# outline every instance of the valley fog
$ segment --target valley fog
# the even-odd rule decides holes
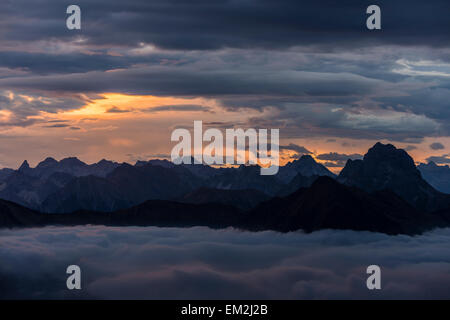
[[[60,299],[83,298],[112,299],[328,299],[356,298],[379,299],[408,298],[450,298],[450,229],[437,229],[419,236],[390,236],[379,233],[325,230],[307,234],[296,232],[283,234],[275,232],[243,232],[232,229],[214,230],[202,227],[185,228],[127,227],[110,227],[89,226],[85,227],[54,227],[8,230],[0,230],[0,298]],[[382,272],[382,290],[369,291],[366,287],[366,267],[373,264],[380,265]],[[82,271],[82,290],[68,291],[66,287],[66,267],[73,264],[79,265]]]

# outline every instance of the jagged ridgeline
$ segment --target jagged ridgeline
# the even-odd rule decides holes
[[[442,179],[449,167],[427,164],[416,167],[412,158],[404,151],[393,146],[376,143],[361,160],[348,160],[345,167],[337,177],[325,167],[309,156],[304,156],[280,168],[279,173],[273,176],[260,175],[259,166],[242,166],[235,168],[214,168],[203,164],[176,165],[166,160],[139,161],[134,165],[103,160],[90,166],[74,158],[69,158],[58,161],[48,158],[31,169],[26,160],[18,170],[6,169],[0,170],[1,192],[0,227],[21,227],[54,224],[70,225],[85,224],[183,226],[201,225],[220,228],[230,226],[250,230],[275,230],[283,232],[298,230],[312,231],[327,228],[376,231],[392,234],[416,234],[435,227],[448,226],[450,221],[450,196],[437,190],[433,185],[446,183]],[[432,175],[437,169],[441,178],[431,184],[423,178]]]

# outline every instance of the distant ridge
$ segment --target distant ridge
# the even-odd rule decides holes
[[[432,161],[427,164],[422,163],[417,167],[421,173],[424,179],[428,182],[435,188],[439,191],[445,193],[450,194],[450,167],[447,165],[438,165]]]

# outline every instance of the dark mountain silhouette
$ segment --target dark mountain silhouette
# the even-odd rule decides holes
[[[433,213],[420,212],[391,191],[384,190],[370,194],[358,188],[345,186],[328,177],[319,177],[310,188],[301,188],[287,197],[277,197],[261,203],[249,211],[243,211],[229,205],[214,203],[197,204],[183,203],[165,200],[150,200],[134,207],[113,212],[97,212],[84,210],[63,214],[40,214],[6,201],[0,201],[0,227],[30,227],[48,225],[64,225],[68,226],[94,224],[113,226],[146,226],[177,227],[206,226],[214,228],[234,227],[250,231],[273,230],[283,232],[302,230],[309,232],[324,229],[346,229],[379,232],[390,234],[418,234],[435,227],[450,226],[450,210]]]
[[[76,158],[66,158],[59,161],[49,157],[32,169],[26,160],[22,164],[18,170],[6,169],[1,170],[3,174],[0,174],[0,198],[12,201],[30,208],[38,210],[43,209],[42,204],[48,197],[58,192],[64,187],[73,179],[77,177],[82,177],[90,175],[101,177],[105,176],[110,172],[116,168],[119,164],[109,161],[103,160],[95,164],[89,165],[86,164]],[[95,197],[94,193],[91,197]],[[69,210],[68,207],[65,211]]]
[[[254,189],[269,195],[274,195],[282,188],[283,184],[275,175],[260,175],[260,167],[256,165],[244,166],[246,165],[241,165],[237,168],[224,168],[216,169],[216,174],[207,178],[206,186],[217,189],[234,190],[239,190]]]
[[[36,227],[48,225],[60,225],[65,226],[86,225],[90,224],[95,225],[118,226],[156,226],[177,227],[206,226],[214,228],[221,228],[238,225],[242,213],[234,207],[226,205],[210,203],[206,204],[196,204],[182,203],[165,200],[149,200],[139,205],[123,210],[112,212],[99,212],[84,210],[80,210],[72,213],[58,214],[50,214],[38,213],[7,201],[0,201],[0,228],[13,228]]]
[[[167,200],[183,195],[190,191],[201,187],[201,182],[187,170],[180,167],[172,168],[168,168],[146,164],[142,166],[132,166],[128,164],[122,164],[104,178],[92,176],[74,178],[66,185],[55,193],[49,196],[42,204],[42,211],[47,212],[72,212],[76,210],[89,210],[109,212],[133,206],[152,199]]]
[[[108,181],[120,186],[125,197],[136,203],[141,203],[147,200],[156,199],[168,200],[182,195],[192,190],[199,188],[202,184],[201,180],[196,177],[183,167],[166,168],[161,166],[147,165],[141,167],[137,167],[126,164],[123,164],[112,172],[106,177]]]
[[[260,203],[274,196],[282,197],[273,200],[285,202],[293,194],[299,195],[300,190],[310,190],[319,179],[319,172],[322,176],[335,177],[329,171],[325,170],[309,156],[305,156],[279,169],[285,176],[261,176],[259,166],[241,166],[237,168],[215,168],[201,164],[189,164],[176,165],[166,160],[138,161],[135,165],[119,164],[104,160],[90,166],[75,158],[68,158],[58,161],[51,158],[46,159],[32,169],[26,160],[18,170],[6,171],[0,180],[0,197],[42,212],[53,213],[67,213],[78,211],[113,212],[126,209],[153,200],[177,201],[194,204],[232,205],[240,210],[247,210],[259,204],[259,211],[264,212]],[[371,207],[384,210],[384,217],[393,216],[392,212],[404,212],[413,208],[415,212],[438,212],[445,219],[450,207],[449,195],[438,192],[422,178],[411,157],[404,151],[391,146],[378,143],[365,155],[363,160],[349,160],[337,180],[341,183],[358,191],[351,191],[360,195],[362,191]],[[348,211],[350,216],[355,213],[348,202],[327,204],[326,198],[323,202],[333,208],[337,207]],[[367,229],[367,225],[356,219],[355,225],[343,220],[342,225],[354,228],[361,227]],[[305,225],[292,223],[293,227],[303,226],[308,230],[314,227],[305,223],[306,216],[300,219]],[[362,216],[372,217],[370,208],[362,207]],[[284,231],[282,223],[276,227],[274,220],[270,219],[270,225]],[[326,227],[333,224],[329,223],[332,218],[327,216],[322,225]],[[424,227],[427,223],[414,220],[414,224]],[[409,208],[405,209],[402,202],[408,203]],[[279,212],[272,206],[274,216]],[[322,188],[331,188],[326,183]],[[86,174],[94,171],[98,174]],[[325,212],[325,208],[318,208]]]
[[[27,160],[24,160],[24,161],[18,169],[18,172],[24,173],[25,174],[31,172],[32,169],[31,169]]]
[[[427,182],[422,177],[420,172],[416,167],[413,160],[404,150],[395,148],[394,145],[377,143],[367,153],[362,160],[348,160],[345,167],[337,178],[339,182],[349,186],[355,186],[369,192],[373,192],[387,189],[392,191],[415,207],[420,210],[429,212],[444,208],[450,207],[450,200],[449,196],[441,193],[435,189]]]
[[[41,214],[9,201],[0,200],[0,228],[9,228],[28,227],[44,225],[46,221],[45,220],[45,215]]]
[[[27,170],[18,170],[11,173],[0,182],[1,187],[0,190],[0,198],[18,203],[27,207],[34,209],[41,209],[41,203],[50,195],[54,193],[68,183],[72,178],[74,177],[68,174],[56,172],[44,179],[32,175],[26,174],[30,172]]]
[[[310,186],[317,174],[333,176],[326,168],[315,162],[312,157],[306,156],[280,168],[282,175],[268,176],[260,176],[260,166],[242,166],[235,168],[216,168],[202,164],[193,164],[194,159],[190,158],[192,164],[182,164],[178,165],[166,160],[137,161],[135,165],[121,164],[103,159],[97,163],[89,165],[73,157],[63,159],[59,161],[49,157],[38,164],[35,168],[31,168],[26,159],[18,170],[6,169],[0,170],[0,198],[12,201],[30,208],[46,212],[70,212],[78,210],[112,211],[136,205],[150,199],[170,200],[177,199],[184,194],[195,191],[200,187],[223,190],[243,190],[254,189],[269,196],[284,195],[294,191],[301,186]],[[261,199],[260,194],[249,193],[246,203],[240,202],[238,206],[258,203]],[[306,177],[300,180],[299,172]]]
[[[156,159],[152,159],[154,160],[144,161],[140,160],[135,163],[136,168],[137,167],[141,167],[146,165],[150,165],[159,166],[167,168],[172,168],[176,166],[175,164],[167,160],[163,159],[164,160]]]
[[[75,177],[78,177],[92,175],[102,177],[104,177],[120,165],[112,161],[108,161],[104,159],[97,163],[90,165],[87,164],[74,157],[65,158],[60,161],[58,161],[50,157],[48,157],[34,168],[28,168],[26,173],[29,175],[45,179],[54,173],[65,173]]]
[[[8,168],[2,168],[4,169],[0,169],[0,183],[9,176],[13,173],[15,172],[15,170]]]
[[[324,166],[318,163],[309,155],[303,155],[297,160],[290,162],[283,167],[280,167],[277,177],[287,184],[289,182],[299,174],[305,177],[316,176],[324,176],[335,177],[335,175]]]
[[[131,206],[137,204],[127,200],[123,194],[119,185],[111,183],[107,179],[90,175],[85,177],[74,178],[61,189],[54,193],[48,196],[41,206],[43,212],[49,212],[69,213],[79,210],[108,211],[113,211]]]
[[[269,199],[269,196],[257,190],[252,189],[234,190],[223,190],[203,187],[186,194],[178,199],[177,201],[185,203],[203,204],[206,203],[215,203],[235,206],[240,209],[245,210],[255,207],[258,204]]]
[[[159,200],[149,200],[137,206],[110,214],[112,225],[129,225],[146,226],[150,225],[159,226],[179,227],[202,226],[208,226],[214,228],[221,228],[235,225],[239,220],[242,213],[232,206],[217,204],[194,204],[180,203],[171,201]],[[74,218],[78,218],[75,213]]]
[[[320,177],[316,175],[306,176],[304,176],[299,173],[287,184],[283,187],[277,195],[280,196],[286,196],[293,193],[299,189],[302,188],[308,188]]]
[[[301,229],[309,232],[322,229],[343,229],[362,230],[387,233],[388,234],[412,234],[419,233],[432,227],[447,224],[440,216],[420,212],[405,201],[392,192],[386,190],[370,194],[357,188],[343,185],[328,177],[319,177],[310,188],[302,188],[285,198],[275,198],[262,203],[252,210],[245,218],[243,227],[252,230],[265,230],[270,229],[285,232]]]
[[[435,188],[439,191],[445,193],[450,194],[450,168],[448,165],[444,165],[440,166],[431,161],[427,164],[422,163],[417,167],[421,173],[423,178]]]
[[[182,167],[188,170],[193,174],[198,177],[205,178],[210,178],[219,174],[220,170],[204,164],[200,164],[194,163],[194,158],[192,157],[183,159],[187,162],[186,160],[190,160],[190,164],[184,163],[177,165],[165,159],[164,160],[156,159],[151,160],[147,161],[137,161],[135,166],[141,166],[148,165],[159,166],[163,167],[168,168]]]

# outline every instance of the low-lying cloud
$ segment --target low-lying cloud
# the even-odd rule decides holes
[[[213,230],[199,227],[186,229],[145,227],[112,228],[90,226],[86,227],[50,227],[38,229],[0,231],[0,298],[72,298],[207,299],[268,299],[413,298],[450,298],[450,255],[450,229],[441,229],[419,236],[389,236],[377,233],[327,230],[309,234],[297,233],[281,234],[273,232],[250,233],[231,229],[223,230]],[[66,289],[66,267],[72,264],[80,265],[82,272],[82,291],[70,291]],[[382,291],[369,291],[366,287],[366,267],[372,264],[380,265],[382,270]]]

